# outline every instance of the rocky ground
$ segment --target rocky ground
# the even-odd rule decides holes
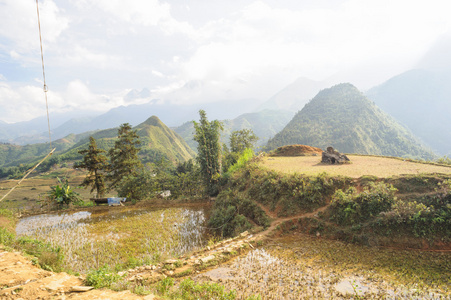
[[[100,289],[96,290],[89,287],[84,287],[82,278],[70,275],[66,273],[55,273],[43,270],[35,266],[30,259],[26,258],[19,252],[7,252],[4,248],[0,248],[0,287],[1,285],[0,296],[1,299],[81,299],[121,299],[125,300],[132,299],[154,299],[154,295],[149,295],[145,297],[136,295],[128,291],[117,292],[105,289]]]

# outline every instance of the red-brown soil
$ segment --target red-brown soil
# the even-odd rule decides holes
[[[309,156],[321,154],[323,151],[322,149],[305,145],[301,145],[298,144],[294,145],[289,145],[280,147],[275,150],[271,153],[271,156]]]

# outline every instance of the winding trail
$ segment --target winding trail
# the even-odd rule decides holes
[[[311,212],[297,214],[293,216],[285,217],[278,217],[276,212],[273,212],[259,202],[255,201],[255,202],[267,215],[273,219],[270,226],[265,230],[256,234],[254,239],[257,241],[266,239],[277,227],[284,222],[298,219],[312,217],[321,212],[325,211],[330,205],[330,203],[317,209]]]

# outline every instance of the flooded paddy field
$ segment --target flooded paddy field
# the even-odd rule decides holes
[[[31,216],[23,218],[17,223],[16,232],[18,236],[26,236],[50,243],[55,248],[60,248],[64,253],[64,260],[65,268],[85,274],[89,269],[95,269],[106,265],[113,269],[121,269],[159,261],[168,257],[176,257],[204,246],[208,241],[208,233],[205,227],[205,222],[209,212],[209,206],[200,205],[187,207],[161,207],[157,208],[147,207],[104,207],[73,212],[69,212]]]
[[[267,242],[264,246],[250,251],[245,255],[209,271],[196,276],[195,280],[199,282],[210,281],[220,282],[228,290],[236,290],[237,299],[246,299],[250,296],[259,294],[264,299],[451,299],[451,252],[428,252],[370,248],[303,235],[293,235],[288,237]]]

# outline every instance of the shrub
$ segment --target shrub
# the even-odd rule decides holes
[[[195,283],[192,279],[188,278],[181,282],[177,292],[176,291],[177,296],[175,297],[180,297],[180,299],[189,300],[208,300],[212,299],[223,300],[232,300],[236,298],[236,292],[232,290],[233,291],[228,292],[224,291],[224,286],[216,283],[212,283],[206,282],[201,284]]]
[[[49,199],[59,205],[74,203],[81,201],[79,194],[74,191],[70,186],[67,179],[66,178],[62,179],[58,178],[57,177],[58,183],[56,186],[52,186],[50,191],[49,194]]]
[[[231,166],[228,170],[227,173],[230,174],[235,172],[239,169],[243,168],[249,160],[253,158],[254,157],[254,153],[252,149],[248,148],[247,147],[239,157],[236,163]]]
[[[451,233],[451,180],[445,180],[437,185],[437,194],[425,196],[418,201],[397,200],[390,211],[382,213],[373,225],[377,229],[384,229],[401,228],[417,237],[426,237],[432,239],[439,235],[450,241]]]
[[[121,279],[122,277],[110,271],[107,266],[104,266],[99,269],[95,270],[91,270],[88,274],[85,280],[85,283],[90,286],[93,286],[94,288],[111,287],[112,284],[115,283]]]
[[[337,190],[333,196],[330,208],[331,214],[331,219],[342,225],[350,225],[367,220],[378,215],[382,212],[390,210],[396,199],[394,195],[396,189],[391,185],[383,183],[372,183],[359,194],[353,186],[344,192],[342,189]]]
[[[253,223],[263,227],[268,227],[270,224],[270,219],[260,207],[253,201],[235,191],[229,190],[221,192],[216,199],[213,211],[209,220],[209,225],[215,233],[228,237],[235,235],[252,228],[253,224],[248,221],[249,218]]]

